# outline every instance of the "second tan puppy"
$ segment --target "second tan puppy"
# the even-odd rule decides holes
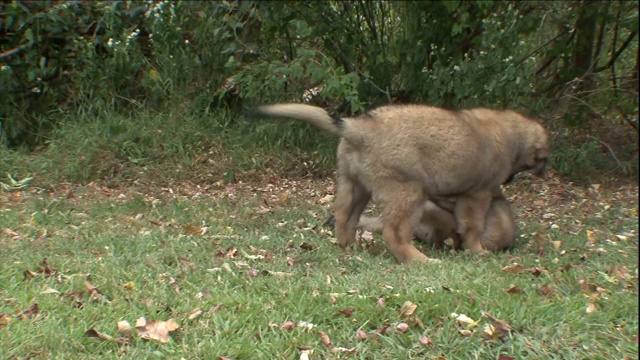
[[[480,240],[484,249],[491,251],[507,250],[514,246],[517,233],[516,226],[509,201],[500,193],[494,197],[486,214],[484,229]],[[414,228],[414,236],[418,239],[442,248],[446,239],[450,238],[454,239],[454,249],[460,249],[463,241],[456,232],[456,222],[453,213],[431,201],[427,201],[422,210],[422,215],[420,221]],[[362,216],[357,227],[372,231],[381,231],[383,223],[381,217],[370,217]],[[443,206],[449,208],[448,204]]]
[[[453,111],[422,105],[392,105],[380,107],[353,118],[333,118],[322,108],[301,104],[277,104],[258,108],[253,116],[291,118],[301,120],[342,138],[338,148],[338,168],[337,191],[334,204],[338,245],[344,249],[355,242],[355,232],[360,216],[373,195],[383,208],[383,237],[390,250],[401,263],[417,260],[426,262],[431,261],[412,244],[413,229],[421,214],[420,208],[430,199],[449,198],[455,202],[454,214],[456,221],[456,230],[463,238],[463,247],[474,252],[484,252],[480,239],[484,231],[485,217],[495,190],[519,172],[529,170],[535,175],[542,176],[549,156],[548,135],[541,124],[515,112],[484,109]]]

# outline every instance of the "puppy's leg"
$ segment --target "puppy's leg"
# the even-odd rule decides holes
[[[382,225],[382,219],[379,217],[373,217],[361,216],[357,226],[357,228],[361,228],[371,232],[376,231],[381,231],[383,226]]]
[[[424,202],[420,186],[409,184],[386,184],[385,189],[380,194],[383,201],[384,210],[383,215],[383,237],[391,252],[401,263],[407,263],[412,261],[429,262],[439,262],[439,260],[429,258],[418,250],[413,244],[412,240],[414,227],[421,215],[420,209]]]
[[[355,231],[360,217],[371,197],[371,195],[361,183],[354,179],[346,176],[339,177],[336,195],[334,203],[335,215],[335,227],[336,235],[339,247],[344,250],[355,242]]]
[[[465,249],[475,253],[488,253],[483,248],[481,242],[481,237],[484,231],[485,219],[486,214],[491,202],[491,192],[484,191],[458,197],[454,212],[457,225],[457,232],[462,236],[463,242],[463,246]]]

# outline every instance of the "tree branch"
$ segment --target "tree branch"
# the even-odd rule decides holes
[[[621,46],[613,55],[609,61],[608,63],[601,67],[596,68],[593,72],[601,72],[608,69],[609,68],[613,65],[618,58],[630,44],[635,36],[637,35],[637,31],[632,31],[625,41]]]

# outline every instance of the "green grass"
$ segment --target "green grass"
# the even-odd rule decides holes
[[[328,213],[328,207],[319,204],[328,184],[310,181],[276,185],[273,192],[238,189],[234,194],[221,185],[205,191],[176,184],[171,190],[132,188],[106,189],[97,185],[59,188],[54,192],[0,193],[0,314],[8,315],[0,324],[0,359],[217,359],[218,355],[235,359],[299,359],[301,346],[315,349],[310,359],[435,359],[439,356],[450,359],[497,359],[502,355],[517,359],[637,359],[638,350],[638,280],[637,193],[603,192],[599,197],[577,188],[562,188],[582,195],[584,200],[558,199],[558,183],[510,188],[522,235],[515,251],[483,257],[424,248],[425,252],[444,261],[436,265],[399,265],[386,250],[380,235],[375,233],[373,246],[344,253],[335,246],[333,235],[316,227]],[[118,338],[117,321],[125,320],[133,325],[140,316],[150,320],[174,320],[180,325],[166,345],[133,336],[123,345],[82,335],[90,328]],[[508,323],[515,331],[502,340],[487,340],[482,329],[491,322],[480,315],[483,310]],[[456,312],[480,321],[471,336],[463,336],[450,314]],[[606,290],[595,301],[596,311],[587,315],[586,308],[594,291],[580,289],[579,278]],[[94,300],[85,292],[80,309],[68,294],[86,290],[85,281],[97,287],[103,295]],[[424,328],[402,317],[399,310],[407,300],[418,306],[415,314],[424,324]],[[507,273],[501,269],[514,262],[543,270],[540,275]],[[24,270],[37,271],[45,257],[56,274],[25,279]],[[385,326],[405,321],[410,329],[403,333],[390,330],[383,335],[370,336]],[[40,312],[32,319],[18,319],[14,314],[37,302]],[[335,353],[323,343],[318,331],[328,334],[333,346],[353,349],[353,353]],[[313,323],[313,329],[280,329],[285,321]],[[249,275],[251,269],[291,274],[283,277],[270,274]],[[184,226],[209,227],[203,235],[193,234]],[[523,295],[506,293],[513,284],[524,291]],[[546,296],[538,290],[549,284],[555,290]],[[355,338],[359,329],[370,335],[365,341]],[[349,318],[336,313],[348,308],[355,309]],[[615,267],[628,270],[628,277],[610,271]],[[423,335],[432,340],[430,348],[419,343]],[[593,246],[587,243],[586,230],[593,230]],[[539,244],[535,232],[546,235],[546,242]],[[199,307],[203,313],[193,319],[188,318]],[[49,288],[58,290],[61,295],[42,293]],[[632,232],[624,241],[614,235]],[[311,251],[300,247],[302,242],[312,245]],[[382,307],[376,304],[381,295],[386,298]],[[562,241],[557,250],[551,241]]]
[[[94,117],[86,114],[65,114],[51,138],[45,145],[33,152],[12,150],[0,145],[0,181],[6,181],[6,174],[11,174],[17,179],[36,176],[32,185],[47,188],[57,187],[61,182],[88,183],[97,179],[108,179],[113,186],[134,181],[145,183],[190,180],[213,183],[221,180],[225,182],[252,179],[256,173],[261,174],[267,169],[296,176],[327,176],[333,172],[337,139],[299,122],[251,121],[232,111],[218,110],[214,113],[200,114],[186,109],[176,108],[161,114],[148,109],[132,115],[109,112]]]

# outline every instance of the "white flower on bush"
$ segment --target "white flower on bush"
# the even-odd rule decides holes
[[[454,65],[453,67],[454,71],[460,71],[461,69],[458,65]]]
[[[129,45],[130,41],[138,36],[140,32],[140,29],[136,28],[133,32],[128,35],[126,41],[126,45]]]
[[[153,5],[146,11],[145,16],[148,18],[152,16],[156,17],[154,18],[159,18],[159,15],[165,5],[169,3],[169,1],[163,1],[158,3],[154,5],[152,0],[148,2],[148,4]]]

